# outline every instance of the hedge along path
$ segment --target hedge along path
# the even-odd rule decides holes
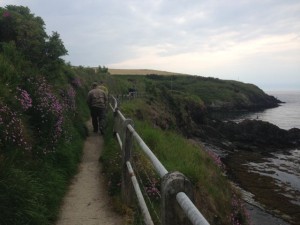
[[[87,124],[90,135],[86,140],[84,145],[82,161],[81,161],[78,174],[74,177],[69,188],[69,190],[63,201],[59,218],[56,225],[120,225],[124,224],[123,219],[121,216],[113,211],[111,202],[106,189],[104,178],[101,172],[101,164],[99,163],[99,159],[103,145],[103,139],[98,132],[98,135],[92,132],[91,120]]]

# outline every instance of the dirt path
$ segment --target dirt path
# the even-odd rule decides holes
[[[108,196],[104,181],[104,178],[101,172],[101,165],[98,160],[100,155],[103,144],[103,138],[98,134],[91,133],[92,128],[90,123],[87,123],[90,132],[90,136],[87,139],[84,145],[83,156],[82,161],[79,167],[79,172],[73,179],[69,188],[69,190],[64,200],[59,218],[56,225],[123,225],[122,217],[114,212],[113,212],[110,200]]]

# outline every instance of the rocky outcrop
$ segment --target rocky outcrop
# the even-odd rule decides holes
[[[281,129],[275,125],[270,123],[258,120],[245,120],[239,123],[236,123],[231,121],[227,122],[217,121],[214,120],[209,122],[201,127],[202,132],[196,132],[196,134],[205,140],[211,142],[216,145],[229,149],[233,150],[234,149],[254,151],[273,151],[278,150],[295,148],[300,146],[300,129],[294,128],[289,130],[285,130]]]
[[[234,98],[230,99],[229,100],[229,101],[216,100],[211,103],[212,104],[207,105],[207,109],[210,111],[226,111],[231,110],[229,111],[249,110],[255,110],[271,108],[279,106],[280,103],[284,103],[272,96],[268,95],[264,93],[254,94],[255,93],[245,95],[247,94],[238,93],[240,94],[236,94]]]

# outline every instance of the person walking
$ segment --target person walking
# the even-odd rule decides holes
[[[96,134],[99,130],[103,136],[104,133],[105,117],[105,116],[108,100],[107,94],[102,89],[98,88],[97,89],[98,85],[95,81],[92,85],[92,89],[88,93],[87,103],[89,107],[91,114],[92,120],[93,130]]]

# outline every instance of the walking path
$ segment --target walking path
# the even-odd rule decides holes
[[[60,215],[56,225],[122,225],[123,221],[121,216],[113,212],[112,205],[108,196],[103,176],[101,172],[101,167],[99,160],[103,144],[103,138],[98,134],[91,133],[92,129],[90,121],[88,127],[90,135],[85,142],[83,152],[83,157],[80,165],[78,174],[74,177],[69,188],[69,190],[63,202]]]

